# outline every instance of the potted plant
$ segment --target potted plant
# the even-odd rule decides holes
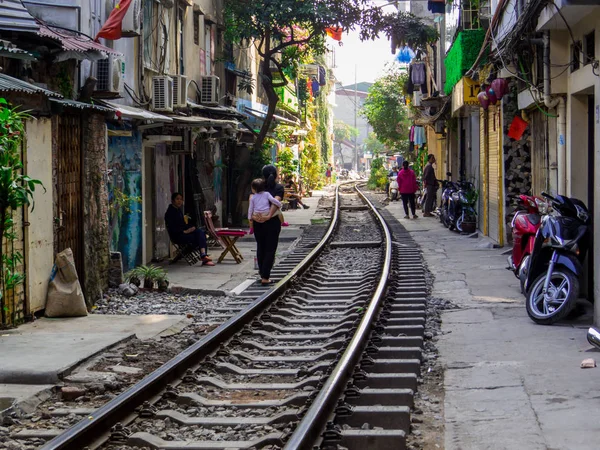
[[[138,287],[138,289],[141,285],[141,279],[139,267],[131,270],[125,274],[125,281]]]
[[[127,273],[126,277],[128,281],[135,284],[134,281],[141,284],[141,279],[143,279],[143,287],[146,289],[153,289],[157,283],[160,283],[160,280],[166,280],[167,276],[166,272],[163,268],[153,265],[147,266],[143,265],[133,269]]]

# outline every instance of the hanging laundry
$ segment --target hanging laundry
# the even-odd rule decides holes
[[[413,142],[414,140],[414,135],[415,125],[411,126],[409,133],[409,141]]]
[[[414,141],[415,145],[419,145],[420,146],[426,144],[426,137],[424,127],[419,126],[415,126],[414,133]]]
[[[414,90],[414,84],[412,81],[412,65],[410,65],[409,68],[409,74],[407,82],[405,88],[407,96],[408,95],[412,95]]]
[[[319,68],[319,78],[318,78],[320,87],[321,86],[323,86],[327,83],[326,76],[326,71],[324,67],[320,66],[318,66]]]
[[[413,141],[410,141],[409,144],[409,149],[408,147],[409,152],[415,151],[414,150],[415,145]]]
[[[411,66],[412,71],[411,72],[411,76],[413,84],[417,85],[421,85],[425,84],[426,79],[426,75],[425,64],[421,62],[413,63]]]
[[[436,13],[441,14],[445,14],[445,8],[446,10],[445,1],[443,0],[429,0],[428,3],[428,10],[435,14]]]
[[[311,81],[312,88],[312,92],[314,97],[316,97],[318,94],[320,89],[320,85],[318,80],[313,75],[312,83]]]

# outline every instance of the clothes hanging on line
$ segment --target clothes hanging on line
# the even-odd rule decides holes
[[[326,71],[324,67],[322,66],[318,66],[319,70],[319,82],[320,86],[322,86],[326,85],[327,81],[326,76]]]
[[[411,77],[413,85],[424,85],[426,81],[426,72],[425,63],[421,62],[411,64]]]
[[[414,129],[414,141],[415,145],[424,145],[426,142],[426,138],[425,131],[424,127],[419,126],[415,126]]]
[[[409,141],[413,142],[414,140],[414,131],[415,127],[414,125],[410,127],[409,134]]]
[[[407,95],[412,95],[414,91],[414,84],[412,81],[412,65],[409,65],[409,74],[408,79],[406,85],[406,91]]]
[[[444,14],[445,14],[446,7],[445,2],[444,0],[439,1],[433,0],[429,0],[428,3],[428,10],[435,14],[435,13]]]

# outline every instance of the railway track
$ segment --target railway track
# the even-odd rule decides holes
[[[350,449],[395,450],[406,448],[406,437],[410,427],[410,411],[420,369],[425,317],[426,286],[420,254],[408,236],[396,229],[396,243],[385,221],[363,194],[349,184],[338,187],[331,223],[324,235],[305,240],[273,275],[282,279],[266,293],[261,287],[247,289],[237,303],[244,308],[213,331],[141,381],[43,446],[44,450],[99,448],[107,450],[150,449],[335,449],[339,446]]]

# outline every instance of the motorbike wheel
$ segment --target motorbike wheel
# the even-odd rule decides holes
[[[561,320],[567,316],[575,306],[579,293],[579,280],[570,270],[563,268],[554,271],[551,278],[547,294],[543,295],[543,287],[546,277],[546,273],[541,274],[534,282],[527,294],[526,307],[528,315],[535,323],[545,325],[551,325]]]

